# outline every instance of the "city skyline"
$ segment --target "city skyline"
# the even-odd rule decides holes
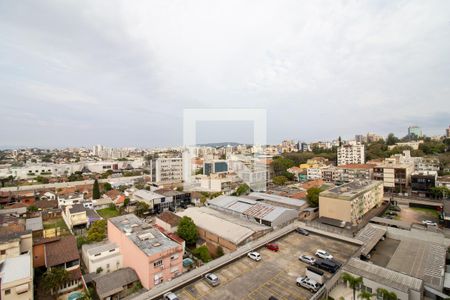
[[[0,147],[17,146],[57,147],[102,144],[112,146],[161,147],[182,145],[182,110],[189,108],[262,108],[267,110],[268,143],[275,144],[286,138],[309,141],[351,137],[372,131],[385,137],[390,131],[401,137],[406,135],[408,126],[418,124],[426,135],[441,135],[448,126],[450,115],[448,104],[450,69],[450,25],[450,3],[417,1],[364,3],[324,2],[319,4],[285,0],[282,5],[268,2],[228,2],[224,4],[205,2],[171,4],[166,2],[140,2],[111,5],[107,2],[24,2],[0,3],[0,46],[1,97],[0,124],[4,129],[0,135]],[[215,126],[216,130],[205,131],[203,143],[224,140],[232,142],[248,142],[250,134],[247,129],[231,129],[232,140]]]

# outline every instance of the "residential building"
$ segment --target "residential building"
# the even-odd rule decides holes
[[[342,170],[341,175],[340,181],[346,183],[356,180],[371,180],[373,176],[373,170],[376,165],[374,164],[345,164],[347,165],[342,165],[336,168]]]
[[[33,299],[33,269],[31,257],[31,253],[27,253],[18,256],[6,258],[0,262],[0,287],[1,291],[0,298],[3,300],[29,300]]]
[[[58,195],[58,205],[61,209],[62,206],[72,205],[82,203],[85,201],[83,193],[75,193],[65,196]]]
[[[384,162],[376,166],[373,171],[373,179],[376,180],[383,181],[385,191],[401,193],[408,192],[410,184],[411,175],[414,170],[414,162],[401,162],[398,157],[384,159]]]
[[[117,244],[108,241],[104,242],[91,244],[84,244],[82,247],[82,258],[85,265],[89,273],[106,274],[117,270],[121,268],[123,259],[119,248]]]
[[[432,194],[432,188],[436,187],[437,175],[438,175],[436,171],[416,171],[411,174],[411,190],[412,194],[416,194],[420,196],[431,196]]]
[[[445,137],[446,135],[446,138],[450,138],[450,125],[448,129],[447,127],[445,131],[446,131]]]
[[[165,211],[158,215],[155,219],[155,224],[162,228],[167,232],[174,233],[177,231],[178,225],[181,218],[182,217],[180,217],[174,213],[169,211]]]
[[[359,134],[357,135],[355,135],[355,140],[357,143],[361,143],[361,144],[366,142],[367,140],[366,136]]]
[[[144,222],[133,214],[129,214],[108,219],[108,237],[109,241],[118,245],[123,257],[123,266],[133,268],[138,276],[142,284],[146,289],[150,289],[166,281],[169,281],[182,273],[183,246],[175,242],[150,225]]]
[[[343,169],[338,168],[334,166],[328,166],[327,168],[323,168],[321,169],[322,177],[323,181],[329,183],[337,183],[342,182],[343,174]]]
[[[32,232],[33,239],[34,238],[43,237],[43,224],[42,217],[40,216],[38,217],[26,219],[26,230],[28,230]]]
[[[124,298],[133,292],[133,287],[137,286],[140,282],[138,277],[135,271],[131,268],[122,268],[124,269],[119,269],[110,273],[104,274],[95,275],[92,280],[94,284],[96,292],[100,300],[120,299]]]
[[[356,164],[364,164],[365,162],[365,146],[362,144],[355,144],[353,145],[347,144],[339,147],[338,146],[337,153],[337,165]]]
[[[423,138],[422,129],[418,126],[413,125],[413,126],[408,127],[408,137],[413,138]]]
[[[224,173],[228,172],[228,164],[226,160],[212,160],[210,161],[205,161],[203,165],[203,174],[205,175],[209,175],[212,173]]]
[[[322,169],[327,167],[320,167],[317,165],[312,166],[314,167],[307,168],[307,180],[311,180],[322,179]]]
[[[377,141],[383,140],[383,137],[377,134],[373,133],[367,133],[366,138],[368,143],[379,142]]]
[[[392,145],[388,146],[388,149],[391,150],[396,147],[409,147],[414,150],[418,150],[421,143],[423,143],[423,141],[411,141],[407,142],[399,142],[394,145]]]
[[[150,160],[150,174],[152,182],[159,183],[166,183],[181,182],[183,179],[183,159],[181,158],[160,157]]]
[[[355,181],[324,191],[319,194],[319,216],[346,222],[352,225],[356,225],[361,221],[365,214],[373,208],[382,204],[383,200],[383,184],[380,182],[368,180],[362,180],[358,181]]]
[[[65,206],[62,216],[66,224],[71,231],[81,233],[91,225],[94,222],[102,219],[94,210],[84,207],[83,204],[75,204],[73,205]]]
[[[0,226],[0,261],[7,258],[11,257],[15,257],[27,253],[31,253],[32,249],[32,231],[26,229],[25,225],[21,223],[19,219],[14,217],[8,222],[4,220],[6,216],[2,216],[2,226]]]

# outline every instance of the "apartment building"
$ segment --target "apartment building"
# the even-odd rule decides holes
[[[365,146],[362,144],[354,143],[356,144],[348,144],[338,147],[337,152],[337,164],[338,166],[342,165],[351,164],[364,164],[365,162]]]
[[[431,191],[436,185],[437,179],[437,175],[438,175],[436,171],[416,171],[411,174],[411,188],[412,194],[415,194],[421,196],[430,196],[432,195]]]
[[[0,273],[1,291],[0,298],[4,300],[29,300],[33,299],[33,269],[31,257],[31,253],[27,253],[18,256],[6,258],[0,262]]]
[[[211,161],[205,161],[203,165],[203,174],[205,175],[209,175],[212,173],[224,173],[228,172],[228,165],[226,160],[213,160]]]
[[[181,182],[183,179],[183,158],[172,158],[160,157],[150,160],[150,174],[152,182],[159,183],[168,183]]]
[[[82,258],[85,265],[89,273],[105,274],[112,272],[121,268],[122,266],[123,257],[117,244],[108,241],[104,242],[92,244],[84,244],[82,247]]]
[[[414,162],[401,162],[396,158],[386,158],[383,163],[376,166],[373,171],[373,179],[376,180],[383,181],[385,191],[394,192],[407,192],[410,185],[411,175],[414,170]]]
[[[371,180],[373,176],[373,169],[377,166],[374,164],[345,164],[347,165],[342,165],[338,167],[337,168],[341,170],[340,174],[341,176],[340,181],[345,182],[350,182],[356,180]]]
[[[325,168],[317,165],[315,165],[307,169],[307,179],[309,180],[322,179],[322,169],[324,169]]]
[[[319,216],[342,221],[354,225],[358,224],[367,212],[383,203],[383,184],[380,182],[368,180],[361,180],[359,181],[355,181],[327,190],[320,193],[319,198]]]
[[[183,246],[170,239],[159,231],[143,221],[133,214],[129,214],[108,219],[108,237],[109,241],[118,245],[123,257],[123,266],[131,268],[135,270],[142,284],[146,289],[150,289],[164,282],[169,281],[182,273]]]

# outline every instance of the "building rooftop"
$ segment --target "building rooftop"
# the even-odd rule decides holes
[[[164,235],[158,230],[154,228],[149,224],[145,223],[134,214],[128,214],[121,216],[115,217],[108,220],[130,239],[133,243],[149,256],[158,253],[181,246],[179,244],[173,241]]]
[[[165,211],[163,212],[157,216],[157,218],[170,225],[173,227],[178,226],[179,222],[181,218],[176,214],[169,211]]]
[[[72,235],[66,236],[56,241],[45,244],[46,266],[49,267],[56,266],[66,262],[74,261],[80,258],[77,247],[76,238]]]
[[[7,258],[2,262],[0,264],[1,281],[2,285],[7,284],[11,282],[29,277],[30,278],[32,277],[31,270],[31,259],[30,254],[23,254],[16,257]]]
[[[209,211],[202,208],[193,207],[195,208],[189,208],[181,212],[176,213],[181,217],[186,216],[191,218],[197,226],[204,229],[233,243],[237,245],[244,241],[248,238],[252,236],[255,232],[247,228],[239,225],[229,221],[207,213]]]
[[[69,206],[69,210],[70,214],[78,213],[87,211],[87,209],[82,205],[84,204],[74,204],[73,206],[72,204],[70,208]]]
[[[124,286],[128,286],[127,285],[137,281],[139,282],[139,279],[135,271],[131,268],[123,268],[110,273],[98,276],[94,276],[93,280],[95,283],[96,290],[99,297],[102,299],[106,298],[122,291]]]
[[[320,193],[320,196],[335,198],[346,200],[351,200],[364,193],[378,186],[383,186],[383,181],[365,180],[356,180],[358,181],[353,181],[340,186],[335,187]]]
[[[82,247],[83,252],[85,252],[90,255],[93,255],[108,251],[113,249],[117,249],[118,247],[118,245],[117,244],[107,241],[105,242],[90,244],[84,244]]]
[[[351,258],[348,262],[343,268],[343,270],[352,274],[366,278],[406,293],[410,290],[413,290],[421,292],[423,287],[423,283],[422,280],[412,277],[408,275],[384,268],[371,263],[360,260],[356,258]]]
[[[263,200],[277,204],[280,204],[294,207],[299,208],[303,207],[306,203],[306,202],[302,200],[298,200],[287,197],[277,195],[258,192],[251,192],[247,197],[251,199],[258,200]]]
[[[382,228],[373,226],[370,224],[368,224],[360,231],[356,237],[356,238],[364,243],[361,250],[361,254],[365,256],[367,256],[370,252],[376,245],[386,233],[386,228]]]
[[[377,164],[344,164],[346,165],[342,165],[338,166],[338,168],[345,169],[371,169],[377,166],[375,165]]]
[[[162,195],[154,192],[153,191],[143,190],[137,190],[133,195],[133,197],[141,199],[144,201],[146,200],[149,201],[156,199],[164,198],[165,196]]]

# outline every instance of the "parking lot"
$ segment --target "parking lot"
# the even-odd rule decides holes
[[[211,287],[204,279],[200,279],[175,292],[179,298],[184,300],[203,299],[268,299],[271,295],[281,299],[308,299],[313,295],[308,290],[296,286],[296,278],[305,274],[306,264],[298,260],[299,256],[303,254],[313,255],[317,249],[323,249],[329,251],[338,261],[343,262],[351,256],[356,250],[357,246],[318,235],[313,234],[306,236],[293,232],[275,242],[279,245],[280,251],[276,252],[263,248],[257,250],[262,256],[262,261],[256,262],[247,257],[243,257],[236,261],[214,272],[219,277],[221,284],[216,287]],[[331,274],[325,272],[327,277],[331,277]]]

